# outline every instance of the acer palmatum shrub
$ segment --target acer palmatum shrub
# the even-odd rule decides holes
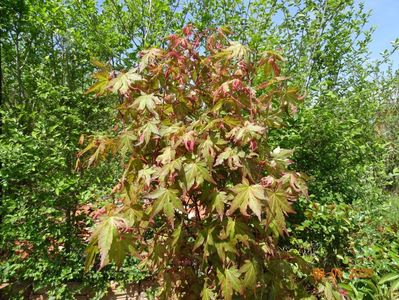
[[[286,233],[286,215],[294,212],[290,203],[307,192],[303,175],[289,169],[291,150],[277,148],[271,150],[268,145],[268,132],[274,128],[282,128],[284,117],[295,113],[297,102],[301,100],[297,89],[289,86],[287,78],[280,75],[279,63],[283,58],[272,50],[257,54],[239,43],[230,41],[228,30],[222,29],[199,32],[187,25],[180,34],[167,37],[167,47],[163,49],[154,48],[144,51],[137,67],[127,72],[112,71],[109,66],[97,63],[99,71],[93,75],[98,80],[88,91],[101,95],[112,93],[119,95],[116,125],[108,135],[92,136],[87,145],[79,154],[77,167],[90,166],[107,157],[120,158],[124,173],[113,191],[112,202],[105,206],[104,214],[92,233],[87,255],[86,269],[90,267],[99,253],[100,268],[111,262],[120,265],[128,254],[136,256],[160,286],[159,298],[230,299],[235,295],[248,300],[268,295],[281,297],[297,295],[299,291],[292,265],[302,267],[300,260],[293,255],[278,249],[277,240]],[[88,157],[81,162],[82,155]]]

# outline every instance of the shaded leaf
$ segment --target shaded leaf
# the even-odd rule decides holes
[[[255,288],[256,286],[256,277],[257,279],[256,268],[254,262],[250,261],[251,260],[246,260],[244,264],[240,269],[240,272],[245,274],[244,276],[243,283],[246,287],[251,288]]]
[[[161,188],[147,195],[146,198],[151,199],[156,199],[152,206],[151,215],[150,213],[150,218],[152,218],[162,210],[163,210],[168,219],[171,224],[173,224],[174,218],[174,210],[177,209],[184,213],[184,209],[180,199],[177,196],[178,190]]]

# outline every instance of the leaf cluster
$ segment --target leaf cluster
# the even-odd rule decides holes
[[[231,299],[234,294],[249,295],[268,289],[270,293],[292,293],[284,288],[291,268],[289,262],[298,258],[278,250],[277,240],[286,233],[286,216],[294,212],[290,204],[300,196],[308,194],[303,175],[290,169],[292,150],[278,148],[270,149],[267,142],[269,130],[283,126],[283,117],[295,113],[295,107],[300,100],[299,91],[289,85],[286,78],[280,76],[278,61],[283,58],[275,52],[256,53],[244,45],[229,40],[228,30],[224,28],[213,31],[198,31],[190,25],[181,34],[168,36],[168,45],[163,49],[151,49],[144,52],[138,67],[128,71],[114,72],[106,79],[107,66],[100,66],[101,77],[89,90],[98,94],[117,93],[122,100],[117,108],[120,125],[112,134],[93,137],[79,154],[78,166],[91,166],[107,156],[120,157],[124,172],[114,190],[116,201],[106,206],[106,214],[93,232],[87,258],[87,268],[93,263],[96,253],[100,253],[101,267],[112,261],[120,265],[126,255],[130,254],[140,259],[142,265],[158,278],[163,298],[180,297],[201,297],[206,300],[221,297]],[[280,276],[286,278],[279,283],[269,284],[272,276]],[[88,157],[81,163],[80,157]]]

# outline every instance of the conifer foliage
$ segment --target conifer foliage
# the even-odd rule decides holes
[[[277,53],[270,51],[259,54],[236,42],[230,41],[228,30],[224,28],[199,32],[189,24],[181,33],[167,37],[167,47],[160,49],[156,48],[143,51],[138,66],[127,72],[111,71],[110,67],[97,63],[99,71],[93,76],[99,80],[88,90],[101,95],[112,93],[118,95],[121,100],[117,108],[118,124],[109,135],[91,136],[87,145],[78,155],[77,167],[91,166],[108,157],[121,159],[123,174],[114,189],[113,202],[106,206],[104,215],[93,231],[87,254],[86,268],[90,268],[99,254],[100,268],[111,262],[120,265],[127,255],[135,255],[159,282],[161,298],[230,299],[236,294],[249,299],[265,290],[275,295],[292,293],[292,271],[290,263],[295,257],[278,249],[276,240],[286,232],[285,216],[294,212],[291,203],[300,196],[307,193],[303,175],[290,169],[292,150],[268,147],[268,135],[271,129],[283,127],[284,117],[294,114],[301,98],[297,89],[289,86],[287,78],[280,75],[279,63],[284,59]]]

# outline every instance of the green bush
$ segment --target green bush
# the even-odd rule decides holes
[[[0,274],[0,282],[12,283],[3,293],[10,292],[15,285],[27,283],[25,288],[37,290],[43,288],[49,289],[50,294],[61,300],[74,293],[66,288],[68,282],[78,281],[84,284],[96,285],[100,289],[106,289],[111,279],[125,282],[128,279],[140,279],[145,275],[137,271],[136,264],[131,261],[119,272],[115,267],[98,274],[93,272],[83,276],[84,252],[87,242],[84,237],[92,223],[91,217],[82,210],[83,205],[92,204],[93,210],[105,192],[111,190],[113,181],[117,173],[115,168],[111,163],[93,172],[86,172],[83,179],[79,173],[73,172],[79,137],[83,129],[103,127],[107,122],[107,111],[104,107],[109,100],[97,101],[95,105],[79,92],[71,93],[66,87],[54,86],[38,76],[36,94],[31,101],[36,103],[38,111],[30,112],[20,105],[11,110],[2,110],[3,134],[0,140],[0,159],[3,165],[0,171],[3,191],[1,207],[0,242],[1,253]]]

